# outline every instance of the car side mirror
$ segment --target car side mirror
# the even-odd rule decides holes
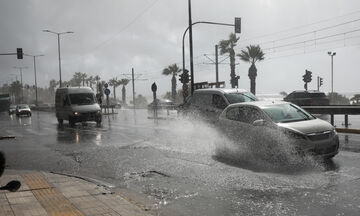
[[[253,125],[254,126],[265,126],[266,125],[266,121],[262,119],[258,119],[260,120],[256,120],[252,123]]]

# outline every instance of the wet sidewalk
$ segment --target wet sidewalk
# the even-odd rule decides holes
[[[109,188],[79,178],[43,172],[36,172],[12,170],[6,170],[0,179],[0,185],[3,186],[13,180],[17,180],[21,182],[21,187],[16,192],[12,192],[5,190],[0,190],[0,216],[67,216],[133,216],[154,215],[154,212],[145,211],[129,199],[120,194],[114,193]]]

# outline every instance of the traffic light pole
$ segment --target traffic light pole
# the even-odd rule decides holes
[[[186,34],[193,25],[200,24],[220,25],[225,26],[235,26],[235,24],[222,23],[214,22],[202,21],[198,21],[193,23],[187,27],[183,34],[182,41],[182,51],[183,69],[184,72],[185,68],[185,38]],[[193,91],[193,85],[194,81],[193,76],[193,70],[190,71],[191,75],[191,90],[192,88],[191,95]],[[190,60],[192,63],[192,58],[190,56],[191,60]],[[192,39],[190,40],[192,41]],[[192,42],[190,43],[192,44]]]

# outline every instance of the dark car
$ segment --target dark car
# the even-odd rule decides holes
[[[329,105],[329,100],[325,93],[317,91],[294,91],[288,95],[284,98],[284,101],[290,102],[295,104],[299,106],[304,106],[323,105]]]
[[[16,110],[16,105],[10,105],[8,112],[10,114],[8,115],[15,114]]]

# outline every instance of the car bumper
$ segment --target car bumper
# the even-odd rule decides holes
[[[80,113],[80,114],[72,116],[72,120],[75,122],[94,121],[101,121],[101,116],[102,118],[101,114],[95,113]]]
[[[31,113],[31,111],[21,111],[16,113],[18,114],[16,115],[30,115]]]
[[[319,157],[327,158],[331,158],[338,154],[339,152],[339,139],[338,135],[336,135],[330,139],[315,142],[313,141],[308,141],[307,146],[309,147],[305,149],[300,149],[300,151],[306,154],[307,154]]]

